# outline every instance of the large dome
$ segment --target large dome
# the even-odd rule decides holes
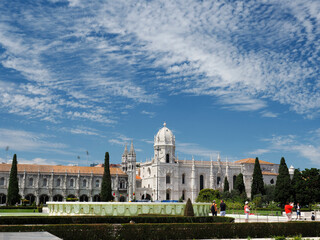
[[[163,123],[164,127],[159,130],[155,137],[154,142],[154,146],[161,145],[175,145],[175,138],[171,130],[166,127],[166,123]]]

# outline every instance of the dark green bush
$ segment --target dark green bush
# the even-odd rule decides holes
[[[237,238],[272,238],[275,236],[281,236],[292,237],[296,236],[309,237],[320,237],[320,222],[298,222],[280,223],[276,223],[164,223],[118,224],[74,224],[40,225],[0,226],[0,232],[19,232],[47,231],[63,239],[84,239],[88,240],[93,239],[166,239],[188,239]]]
[[[34,209],[34,207],[32,206],[24,206],[20,205],[18,206],[0,206],[0,209]]]
[[[186,206],[184,210],[184,216],[194,216],[194,212],[192,204],[190,199],[189,197],[186,203]]]
[[[213,223],[234,222],[234,218],[226,217],[194,217],[172,216],[144,216],[126,217],[118,216],[120,217],[112,216],[55,216],[23,216],[19,217],[5,216],[0,217],[0,225],[8,225],[31,224],[85,224],[106,223],[115,224],[128,223],[132,220],[136,223]]]

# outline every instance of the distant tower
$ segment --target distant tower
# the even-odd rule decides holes
[[[126,172],[128,176],[128,196],[130,201],[133,200],[135,191],[136,191],[136,154],[133,146],[133,142],[131,140],[131,142],[130,150],[127,156],[127,170]]]
[[[157,162],[158,160],[162,163],[175,163],[175,137],[172,132],[171,130],[166,127],[166,123],[164,123],[163,126],[158,132],[154,138],[154,158]]]
[[[293,178],[294,174],[295,168],[291,165],[289,169],[289,173],[291,180]]]
[[[128,156],[127,143],[125,146],[124,152],[122,156],[121,167],[122,165],[122,169],[125,173],[127,170],[127,166]]]

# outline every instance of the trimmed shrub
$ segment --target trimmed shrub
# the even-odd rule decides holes
[[[0,217],[0,225],[8,225],[31,224],[91,224],[102,223],[117,224],[128,223],[132,220],[136,223],[217,223],[234,222],[234,218],[228,217],[216,217],[212,218],[211,216],[205,217],[194,217],[172,216],[140,216],[136,217],[124,216],[119,217],[115,216],[51,216],[23,216],[19,217],[5,216]]]
[[[194,216],[194,212],[192,204],[190,198],[188,198],[185,209],[184,210],[184,216]]]
[[[320,236],[320,222],[298,222],[280,223],[276,223],[221,223],[217,224],[213,223],[180,223],[152,224],[148,223],[140,224],[77,224],[39,225],[0,226],[0,232],[24,232],[47,231],[63,239],[68,239],[73,240],[84,239],[88,240],[93,239],[169,239],[210,239],[215,238],[219,239],[224,238],[274,238],[274,236],[281,236],[292,237],[296,236],[307,237],[316,237]]]

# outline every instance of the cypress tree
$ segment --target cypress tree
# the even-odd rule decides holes
[[[299,202],[301,206],[307,203],[305,197],[306,197],[305,188],[306,190],[305,182],[299,169],[295,169],[293,177],[291,181],[291,199],[293,199],[295,203]]]
[[[10,175],[8,190],[7,197],[7,204],[11,205],[15,205],[18,202],[20,202],[19,189],[18,185],[17,170],[17,158],[16,154],[14,154],[11,168]]]
[[[241,172],[236,178],[234,189],[239,191],[240,194],[247,192],[245,191],[245,187],[243,179],[243,175]]]
[[[194,212],[192,203],[191,202],[190,198],[189,197],[186,203],[186,205],[184,211],[184,216],[194,216]]]
[[[113,200],[111,185],[111,178],[109,164],[109,153],[107,152],[106,151],[105,156],[104,172],[101,187],[101,201],[106,202]]]
[[[265,193],[263,178],[261,170],[260,165],[258,158],[256,158],[255,161],[253,176],[253,179],[251,189],[251,199],[255,198],[254,197],[254,195],[260,194],[264,195]]]
[[[229,183],[227,177],[225,177],[224,182],[224,192],[229,192]]]
[[[289,173],[288,168],[285,161],[284,157],[282,157],[280,163],[279,170],[279,174],[277,177],[275,192],[275,201],[282,203],[280,204],[284,204],[290,199],[291,187],[291,182]]]

